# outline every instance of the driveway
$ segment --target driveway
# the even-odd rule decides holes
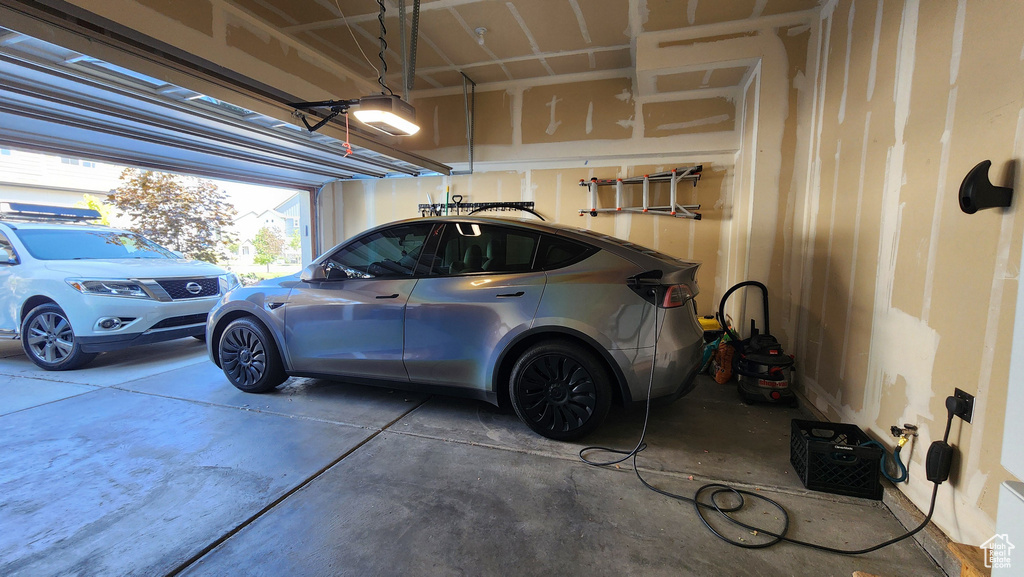
[[[738,549],[717,539],[701,525],[691,506],[644,489],[628,464],[598,470],[577,461],[580,444],[554,442],[534,435],[510,413],[484,403],[311,379],[292,379],[274,393],[253,396],[236,391],[207,359],[201,342],[185,339],[102,355],[86,369],[61,373],[40,372],[23,355],[16,340],[0,343],[0,575],[417,575],[834,575],[848,577],[855,569],[877,574],[943,575],[931,559],[912,539],[862,557],[838,557],[785,544],[764,550]],[[733,389],[703,378],[694,394],[672,405],[653,409],[641,470],[652,485],[687,496],[707,482],[724,481],[775,498],[791,512],[791,536],[846,548],[873,544],[905,530],[882,503],[806,491],[789,464],[789,420],[809,416],[796,409],[744,406]],[[589,443],[631,448],[643,424],[643,410],[616,410]],[[755,505],[743,517],[756,524],[776,523],[777,512]],[[728,533],[754,542],[755,535]]]

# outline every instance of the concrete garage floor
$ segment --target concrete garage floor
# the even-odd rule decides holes
[[[5,575],[553,575],[851,575],[856,569],[879,575],[944,575],[912,539],[866,556],[840,557],[785,544],[764,550],[743,550],[720,542],[700,524],[691,507],[642,488],[629,466],[599,470],[577,462],[578,444],[554,443],[531,433],[510,413],[484,403],[308,379],[293,379],[275,393],[256,396],[235,391],[206,357],[203,345],[188,339],[103,355],[87,369],[65,373],[40,372],[21,354],[19,342],[0,341],[0,574]],[[808,416],[797,409],[742,406],[733,388],[705,379],[690,397],[652,411],[647,450],[639,460],[645,477],[658,487],[688,495],[704,482],[721,481],[758,491],[781,502],[792,514],[791,536],[846,548],[872,544],[904,531],[887,508],[878,502],[805,491],[788,461],[789,419]],[[615,410],[592,443],[631,447],[639,434],[644,412]],[[747,518],[758,524],[774,519],[775,512],[755,507]]]

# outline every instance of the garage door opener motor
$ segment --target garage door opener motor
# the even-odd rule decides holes
[[[794,357],[785,353],[782,346],[775,337],[770,334],[768,290],[764,284],[756,281],[744,281],[733,286],[723,295],[718,312],[719,321],[732,340],[736,349],[733,362],[733,371],[737,378],[739,394],[745,403],[763,402],[796,405],[797,398],[790,388]],[[737,290],[749,286],[760,289],[763,308],[764,334],[759,332],[754,319],[750,319],[750,335],[743,340],[725,320],[725,306],[730,296]]]

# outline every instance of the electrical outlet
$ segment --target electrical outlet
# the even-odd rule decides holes
[[[974,396],[961,390],[957,387],[954,392],[954,397],[963,401],[966,403],[964,409],[954,413],[969,424],[972,420],[974,409]]]

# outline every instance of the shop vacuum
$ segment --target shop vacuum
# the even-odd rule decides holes
[[[733,357],[733,373],[737,378],[739,394],[744,402],[750,404],[761,402],[796,406],[799,402],[790,387],[794,362],[794,357],[786,354],[777,339],[770,334],[768,290],[764,284],[756,281],[745,281],[732,286],[722,297],[718,313],[718,320],[729,336],[735,349]],[[747,339],[742,339],[726,321],[725,308],[728,299],[737,290],[748,286],[760,289],[762,297],[763,309],[764,333],[759,333],[754,318],[750,322],[750,333]]]

